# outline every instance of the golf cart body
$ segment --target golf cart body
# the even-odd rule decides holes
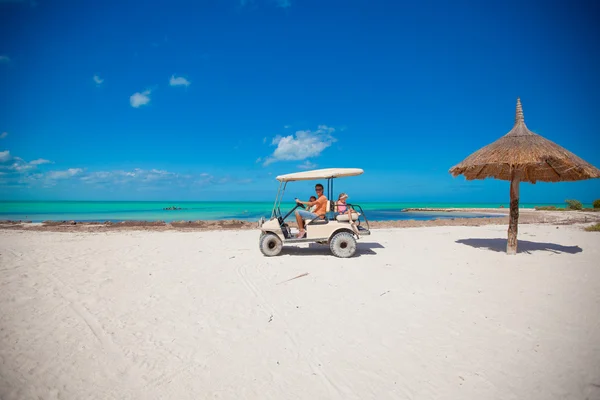
[[[331,168],[300,172],[278,176],[277,179],[280,183],[279,188],[270,219],[265,222],[264,218],[259,221],[259,227],[261,231],[260,248],[264,255],[271,256],[278,255],[284,244],[316,242],[329,245],[334,255],[344,258],[354,255],[356,248],[356,240],[363,236],[370,235],[368,221],[360,205],[347,203],[347,206],[355,211],[350,215],[346,214],[340,215],[336,211],[335,203],[332,199],[333,193],[333,182],[335,178],[347,177],[361,175],[364,170],[355,168]],[[284,215],[279,209],[288,183],[307,180],[327,180],[326,193],[327,201],[326,214],[324,218],[319,217],[305,221],[306,236],[298,240],[287,223],[288,217],[295,221],[295,213],[296,209],[305,207],[298,204]]]

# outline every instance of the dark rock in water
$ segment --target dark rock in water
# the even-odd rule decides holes
[[[183,208],[174,206],[169,207],[163,208],[163,210],[183,210]]]

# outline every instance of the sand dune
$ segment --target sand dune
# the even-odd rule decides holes
[[[257,231],[167,232],[121,231],[95,233],[0,230],[0,399],[13,399],[443,399],[600,399],[600,234],[584,232],[580,226],[524,225],[519,228],[521,254],[512,257],[504,254],[506,226],[479,227],[441,227],[376,230],[359,244],[359,255],[351,259],[335,259],[324,246],[306,245],[286,250],[282,256],[267,259],[259,253]]]

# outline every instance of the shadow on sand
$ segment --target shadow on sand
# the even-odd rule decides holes
[[[330,249],[328,244],[322,244],[310,243],[308,247],[284,246],[280,254],[283,255],[308,256],[326,255],[334,257]],[[352,257],[358,257],[366,255],[374,255],[378,254],[372,249],[384,248],[384,246],[378,243],[366,243],[357,243],[357,249],[355,255]]]
[[[551,243],[546,243],[534,242],[523,240],[518,240],[517,252],[530,254],[535,251],[549,251],[557,254],[562,253],[576,254],[584,251],[578,246],[567,246]],[[499,252],[506,252],[507,239],[493,238],[475,238],[473,239],[461,239],[456,241],[456,243],[464,244],[476,248],[481,248]]]

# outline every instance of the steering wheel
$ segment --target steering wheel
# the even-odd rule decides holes
[[[302,209],[306,209],[305,205],[301,203],[296,203],[296,206],[302,208]]]

